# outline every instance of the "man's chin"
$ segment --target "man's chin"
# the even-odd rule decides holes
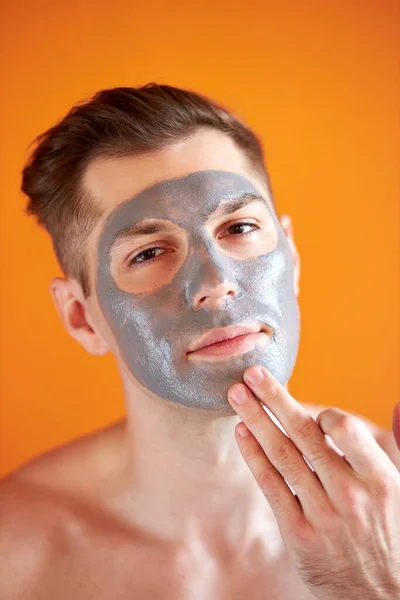
[[[131,370],[124,365],[129,377],[135,385],[155,398],[168,401],[172,403],[201,411],[211,411],[214,415],[231,416],[235,414],[227,399],[229,388],[236,383],[243,382],[243,375],[246,369],[255,365],[260,365],[268,369],[272,374],[282,385],[286,385],[292,373],[292,366],[284,346],[275,344],[275,340],[268,339],[268,343],[258,343],[246,352],[238,353],[237,355],[221,356],[219,360],[212,359],[208,356],[206,361],[199,357],[182,360],[182,356],[175,362],[166,361],[163,369],[161,364],[157,364],[157,373],[143,368],[137,372],[136,366]]]

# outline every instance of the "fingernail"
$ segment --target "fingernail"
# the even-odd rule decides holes
[[[257,384],[261,383],[264,377],[263,371],[262,371],[261,367],[253,367],[249,373],[245,372],[245,380],[252,384]]]
[[[240,404],[244,403],[247,399],[247,394],[246,389],[242,386],[238,386],[234,388],[233,388],[231,392],[230,393],[230,399],[234,401],[235,403]]]
[[[249,431],[248,431],[247,427],[245,427],[242,423],[241,425],[236,428],[238,429],[236,429],[239,436],[243,438],[247,436],[248,436]]]

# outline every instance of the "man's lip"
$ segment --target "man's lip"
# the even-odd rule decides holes
[[[213,344],[235,338],[236,337],[251,333],[258,333],[263,331],[269,335],[272,335],[272,330],[267,326],[260,324],[256,324],[252,325],[235,325],[211,330],[202,336],[193,344],[189,348],[187,353],[189,354],[205,348]]]

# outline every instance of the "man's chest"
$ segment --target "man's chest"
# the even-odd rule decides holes
[[[167,553],[149,549],[147,544],[136,544],[126,548],[105,544],[102,549],[98,544],[89,553],[87,547],[76,548],[74,552],[59,552],[50,557],[48,563],[36,585],[30,600],[44,600],[50,598],[61,600],[76,598],[80,600],[138,600],[142,599],[161,600],[294,600],[316,600],[306,588],[289,562],[283,559],[267,561],[254,559],[254,563],[250,566],[239,561],[222,567],[210,558],[201,563],[188,561],[177,563],[176,558]]]

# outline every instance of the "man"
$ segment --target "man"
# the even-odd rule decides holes
[[[66,278],[53,279],[50,292],[67,331],[91,354],[114,353],[124,386],[127,419],[38,458],[4,480],[1,487],[2,598],[31,600],[161,598],[221,599],[400,598],[399,454],[393,435],[342,411],[298,404],[286,390],[296,359],[299,335],[299,262],[288,217],[277,217],[260,144],[255,135],[231,114],[201,96],[178,89],[153,84],[139,89],[125,88],[101,91],[91,100],[72,109],[60,123],[41,136],[23,176],[23,190],[29,198],[29,209],[49,231]]]

